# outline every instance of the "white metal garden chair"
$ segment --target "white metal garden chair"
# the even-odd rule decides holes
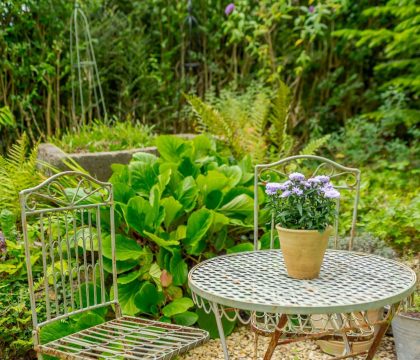
[[[347,248],[351,251],[356,232],[357,210],[359,199],[361,173],[359,169],[346,167],[326,158],[310,155],[299,155],[285,158],[271,164],[259,164],[255,166],[254,191],[254,250],[259,250],[260,241],[260,199],[259,188],[268,182],[284,182],[292,172],[300,172],[309,177],[320,175],[328,175],[335,188],[343,194],[336,204],[336,215],[333,227],[333,247],[337,249],[339,245],[340,226],[340,209],[343,201],[348,200],[347,210],[351,209],[351,218]],[[288,318],[289,334],[292,338],[295,331],[311,336],[314,328],[329,328],[332,322],[344,322],[353,325],[357,323],[360,327],[360,332],[349,336],[343,335],[344,348],[351,349],[351,338],[364,339],[373,337],[374,327],[370,323],[369,314],[355,313],[357,314],[345,314],[321,315],[315,318],[297,316]],[[280,320],[282,314],[262,314],[252,313],[251,328],[255,334],[255,357],[257,357],[258,335],[271,336]],[[275,248],[275,225],[274,215],[265,219],[265,223],[269,225],[269,249]],[[279,343],[294,342],[289,339],[282,339]]]
[[[209,334],[203,330],[128,316],[122,316],[118,296],[116,259],[113,190],[111,184],[98,181],[86,174],[69,171],[53,176],[38,186],[21,192],[20,199],[31,305],[32,310],[34,346],[40,360],[44,354],[66,359],[170,359],[207,341]],[[115,309],[115,319],[45,343],[41,343],[42,329],[47,325],[111,306]],[[111,258],[107,267],[109,274],[104,270],[103,245],[105,237],[105,231],[110,238]],[[112,284],[113,294],[110,301],[106,293],[106,285],[109,279]],[[37,272],[43,275],[35,280],[32,271],[34,266],[38,266]],[[29,231],[37,234],[38,241],[33,242],[29,235]]]

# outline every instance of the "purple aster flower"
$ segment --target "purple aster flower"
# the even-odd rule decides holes
[[[280,185],[280,190],[282,190],[283,191],[288,189],[291,184],[291,181],[287,180],[287,181],[281,184]]]
[[[315,7],[311,5],[308,9],[309,12],[312,13],[314,12],[315,8]]]
[[[340,193],[337,190],[333,189],[328,189],[323,192],[326,198],[335,199],[340,197]]]
[[[303,174],[296,172],[289,174],[289,179],[295,181],[301,181],[305,180],[305,176]]]
[[[306,188],[310,188],[311,187],[311,183],[308,181],[303,181],[302,183]]]
[[[229,15],[234,11],[235,7],[234,3],[231,3],[227,5],[225,9],[225,13],[227,17]]]
[[[281,185],[283,184],[277,183],[268,183],[267,182],[265,191],[267,195],[274,195],[279,191],[277,190],[281,190]]]
[[[317,179],[321,182],[324,183],[328,183],[330,180],[331,179],[327,176],[323,175],[319,175],[314,178]]]
[[[283,198],[287,197],[291,195],[291,191],[287,190],[283,192],[281,196]]]
[[[303,190],[301,190],[301,189],[297,187],[293,187],[292,190],[293,193],[299,196],[303,195]]]
[[[312,185],[320,184],[320,180],[316,178],[309,178],[307,182]]]

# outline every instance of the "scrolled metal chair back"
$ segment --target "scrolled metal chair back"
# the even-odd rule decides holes
[[[105,306],[116,305],[116,313],[119,317],[118,295],[116,281],[115,239],[113,193],[111,184],[98,181],[90,176],[79,172],[67,171],[53,176],[34,188],[23,190],[20,194],[21,211],[27,270],[35,338],[35,344],[39,343],[39,331],[41,327],[55,321],[67,318],[73,315]],[[112,302],[106,298],[106,281],[107,275],[104,271],[103,244],[105,237],[110,247],[114,296]],[[36,273],[42,275],[34,280],[33,269],[37,265]],[[40,309],[42,305],[45,309],[45,316]]]
[[[298,155],[285,158],[273,163],[267,164],[258,164],[255,166],[254,181],[254,250],[258,250],[260,210],[259,188],[268,182],[275,181],[285,181],[292,172],[300,172],[306,175],[306,177],[312,177],[318,175],[325,175],[330,177],[331,182],[335,188],[341,192],[342,197],[336,201],[336,214],[333,226],[334,246],[337,249],[340,227],[340,210],[342,202],[346,200],[352,201],[352,217],[349,235],[348,249],[352,250],[354,238],[356,233],[357,211],[360,193],[360,178],[361,174],[359,169],[346,167],[326,158],[312,155]],[[275,232],[275,225],[274,214],[271,214],[270,227],[270,248],[274,248]]]

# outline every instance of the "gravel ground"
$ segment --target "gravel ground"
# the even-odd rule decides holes
[[[277,360],[328,360],[333,357],[322,353],[314,342],[307,342],[303,342],[285,345],[277,347],[272,359]],[[241,325],[232,335],[227,338],[229,352],[231,356],[231,360],[252,360],[254,351],[254,336],[247,327]],[[186,360],[222,360],[224,359],[219,340],[211,340],[204,345],[189,352],[180,358]],[[374,359],[389,360],[397,360],[394,348],[393,337],[386,336],[382,341],[381,345]],[[259,346],[258,359],[262,359],[263,355],[268,343],[269,338],[260,337]],[[357,357],[354,359],[362,359],[365,357]]]

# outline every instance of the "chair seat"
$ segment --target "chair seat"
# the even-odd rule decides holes
[[[185,352],[207,341],[209,337],[208,332],[204,330],[138,318],[125,316],[84,330],[36,347],[37,352],[69,360],[76,359],[154,359],[171,359],[175,356]]]

